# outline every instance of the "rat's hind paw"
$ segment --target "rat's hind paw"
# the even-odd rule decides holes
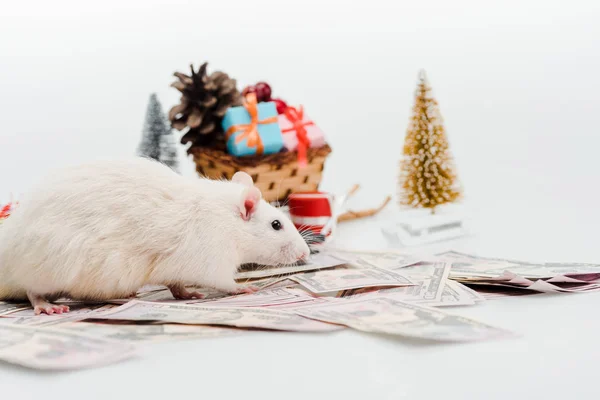
[[[201,299],[205,297],[205,295],[199,292],[195,291],[190,292],[186,289],[184,285],[169,285],[168,287],[172,294],[175,299],[182,300]]]
[[[39,304],[34,307],[34,311],[35,315],[39,315],[43,312],[49,315],[55,314],[53,313],[60,314],[65,313],[69,311],[69,307],[64,305],[57,305],[49,303],[44,303],[46,304]]]
[[[45,313],[49,315],[55,314],[60,314],[65,313],[69,311],[69,307],[65,305],[57,305],[50,303],[42,296],[31,292],[27,292],[27,295],[34,309],[35,315],[40,315],[41,313]]]

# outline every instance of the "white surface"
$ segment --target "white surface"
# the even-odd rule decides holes
[[[238,79],[240,86],[264,79],[273,85],[274,95],[303,105],[326,133],[334,151],[326,166],[322,189],[342,193],[358,182],[363,188],[348,202],[351,208],[372,207],[394,192],[397,167],[419,68],[426,68],[440,106],[465,192],[465,207],[474,235],[454,243],[456,249],[491,256],[542,261],[600,262],[597,230],[600,224],[598,180],[600,176],[598,117],[600,106],[600,6],[597,1],[395,1],[371,0],[368,5],[350,6],[347,1],[240,1],[187,2],[181,1],[11,2],[2,6],[0,29],[0,198],[7,199],[10,191],[22,192],[47,169],[90,159],[133,154],[139,138],[149,92],[156,91],[166,110],[178,100],[177,92],[169,86],[173,70],[187,71],[189,62],[210,61],[209,67],[225,70]],[[498,300],[455,311],[523,334],[514,340],[462,345],[423,346],[416,343],[349,332],[328,335],[300,335],[289,333],[253,333],[245,336],[151,346],[139,359],[101,369],[61,374],[38,373],[0,364],[0,391],[2,398],[37,399],[167,398],[177,396],[209,398],[321,398],[444,399],[597,398],[596,382],[600,328],[597,316],[600,293]],[[340,225],[338,241],[354,247],[382,247],[384,243],[377,219]],[[392,204],[378,221],[387,221],[397,210]],[[194,171],[189,161],[183,166],[188,174]]]

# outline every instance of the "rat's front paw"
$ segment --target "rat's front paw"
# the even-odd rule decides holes
[[[241,286],[234,291],[230,292],[232,294],[250,294],[258,292],[260,290],[259,288],[255,286],[250,285],[248,286]]]
[[[204,298],[204,294],[196,291],[191,292],[186,289],[184,285],[169,285],[168,287],[172,294],[175,299],[181,300],[185,300],[200,299]]]
[[[258,287],[251,285],[241,285],[236,283],[234,281],[230,282],[215,283],[214,288],[220,291],[231,295],[244,294],[251,294],[256,292],[260,289]]]

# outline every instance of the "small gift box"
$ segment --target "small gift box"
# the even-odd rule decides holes
[[[271,154],[279,152],[283,147],[283,137],[278,122],[276,106],[274,102],[266,102],[258,104],[255,93],[249,93],[246,98],[243,106],[233,107],[228,109],[222,121],[222,126],[225,132],[226,142],[228,152],[233,155],[238,156]]]
[[[326,145],[324,134],[320,128],[312,121],[308,117],[304,112],[303,108],[301,105],[299,108],[287,107],[282,114],[278,116],[279,123],[283,136],[284,148],[288,151],[297,151],[298,155],[298,162],[300,166],[305,166],[307,162],[306,156],[308,147],[320,147]]]

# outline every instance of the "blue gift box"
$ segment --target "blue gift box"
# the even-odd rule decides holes
[[[256,106],[258,112],[257,127],[258,135],[263,147],[263,154],[272,154],[281,151],[284,145],[282,133],[277,119],[278,115],[274,101],[260,103],[248,104],[245,106],[232,107],[228,109],[222,121],[222,127],[226,133],[232,126],[238,126],[238,129],[231,133],[226,143],[228,152],[236,156],[243,156],[256,154],[258,146],[248,146],[248,131],[252,121],[251,116],[246,107],[252,107]],[[242,134],[243,139],[236,144],[236,138]],[[274,122],[267,123],[270,118]]]

